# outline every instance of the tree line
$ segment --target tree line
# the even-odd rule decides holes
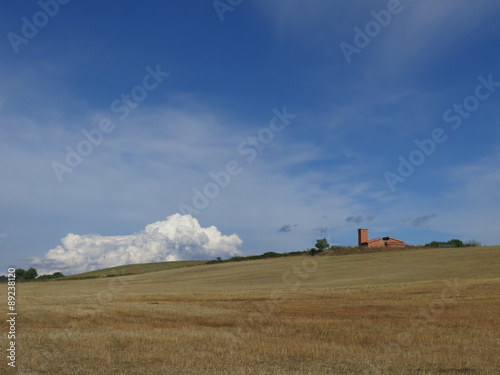
[[[340,255],[352,253],[360,247],[331,246],[325,238],[317,239],[314,247],[303,251],[285,252],[286,253],[267,252],[261,255],[241,256],[237,256],[227,259],[223,259],[219,256],[214,260],[208,261],[207,264],[231,262],[237,262],[251,260],[271,258],[284,257],[302,255],[309,255],[314,256],[326,251],[331,250]],[[452,247],[479,247],[483,245],[480,242],[473,240],[466,242],[465,243],[458,239],[453,239],[447,242],[433,241],[425,245],[406,246],[408,249],[415,248],[429,247],[429,248]]]
[[[437,241],[433,241],[423,246],[428,247],[435,248],[444,247],[479,247],[483,245],[480,242],[473,240],[466,242],[465,243],[458,239],[452,239],[449,241],[445,242]]]
[[[25,269],[19,268],[15,269],[15,277],[17,281],[28,280],[37,280],[52,279],[59,278],[65,276],[60,272],[56,272],[51,275],[44,275],[38,276],[38,273],[36,269],[32,267],[31,267],[27,270],[23,270]]]

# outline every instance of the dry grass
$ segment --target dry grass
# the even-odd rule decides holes
[[[296,257],[175,269],[143,275],[101,279],[19,284],[18,374],[73,374],[416,374],[500,374],[498,351],[500,340],[500,247],[473,249],[459,249],[354,255],[342,257]]]
[[[66,277],[66,279],[81,279],[105,277],[114,277],[118,276],[142,274],[147,273],[160,271],[177,268],[181,268],[195,266],[205,264],[207,261],[178,261],[174,262],[162,262],[119,266],[82,273]]]

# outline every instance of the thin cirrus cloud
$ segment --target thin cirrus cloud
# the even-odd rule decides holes
[[[345,220],[346,222],[351,223],[360,224],[366,222],[370,222],[374,220],[376,218],[373,216],[368,216],[359,215],[355,216],[348,216]]]
[[[278,229],[278,232],[285,233],[291,232],[293,229],[294,228],[298,227],[298,224],[293,225],[287,224],[288,225],[283,225],[282,227]]]
[[[430,215],[425,215],[421,216],[409,221],[412,226],[415,227],[424,227],[428,224],[430,220],[437,217],[437,215],[435,214],[428,214]]]
[[[495,15],[500,11],[500,4],[495,1],[472,2],[464,0],[455,1],[451,0],[440,1],[425,0],[417,2],[411,1],[400,2],[403,6],[401,13],[393,17],[391,22],[376,38],[375,43],[371,43],[366,49],[369,54],[363,52],[357,59],[364,61],[365,79],[376,84],[381,80],[387,83],[403,79],[403,83],[414,76],[436,68],[436,62],[446,58],[451,51],[463,48],[464,40],[470,43],[482,43],[486,37],[495,37],[496,19]],[[371,78],[375,71],[379,72],[378,78]],[[380,11],[383,7],[373,9]],[[413,67],[410,71],[407,66]],[[467,75],[462,77],[468,79]]]
[[[291,232],[292,228],[292,226],[288,224],[289,225],[283,225],[279,230],[278,228],[278,232],[287,233],[287,232]]]

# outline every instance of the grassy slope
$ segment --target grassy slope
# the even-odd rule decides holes
[[[186,279],[204,278],[206,273],[215,274],[211,282],[221,283],[230,282],[232,289],[240,284],[231,278],[238,273],[238,279],[245,280],[244,287],[250,286],[247,281],[265,280],[279,283],[283,281],[276,278],[276,273],[290,271],[290,267],[303,268],[303,273],[317,275],[306,283],[319,287],[322,283],[326,287],[333,282],[332,286],[345,286],[370,283],[420,281],[469,275],[475,277],[493,275],[497,275],[496,269],[500,246],[476,248],[424,249],[356,254],[337,257],[332,257],[325,253],[314,258],[305,256],[235,262],[207,265],[205,261],[185,261],[150,263],[119,266],[68,276],[66,280],[136,275],[169,270],[168,277],[160,273],[152,279],[166,277],[173,278],[182,277],[177,282],[184,283]],[[170,270],[205,265],[210,268],[202,270],[198,267],[190,270],[182,270],[172,274]],[[312,268],[317,268],[317,272],[311,272]],[[333,271],[336,277],[331,278]],[[210,283],[205,286],[210,287]]]
[[[65,279],[85,279],[92,278],[109,277],[140,274],[160,271],[194,266],[203,264],[207,261],[196,261],[187,261],[165,262],[151,263],[127,265],[108,268],[87,272],[66,277]]]
[[[422,282],[455,278],[462,279],[487,278],[500,276],[500,247],[417,250],[413,251],[353,255],[334,257],[296,257],[260,260],[237,263],[229,263],[173,270],[148,275],[138,283],[130,283],[130,291],[142,288],[146,283],[153,289],[168,282],[170,291],[188,292],[192,293],[215,290],[233,291],[244,290],[271,290],[279,288],[294,286],[299,283],[301,288],[345,288],[396,283]]]
[[[387,284],[418,283],[442,280],[493,278],[500,276],[500,246],[493,247],[416,250],[409,251],[338,256],[323,256],[315,257],[303,256],[195,266],[197,262],[171,262],[117,267],[127,274],[133,272],[138,274],[114,278],[119,279],[112,283],[126,285],[127,292],[136,293],[161,292],[178,293],[201,293],[209,291],[258,291],[282,289],[289,290],[298,288],[321,289],[366,287]],[[67,280],[65,289],[73,288],[95,294],[95,290],[106,289],[111,279]],[[42,283],[39,288],[48,292],[52,289]],[[95,273],[104,276],[110,271],[102,270]],[[158,272],[143,273],[144,269]],[[55,286],[54,293],[58,293],[59,287]]]

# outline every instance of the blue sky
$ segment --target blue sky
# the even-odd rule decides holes
[[[0,85],[0,264],[29,267],[31,257],[42,257],[68,234],[110,236],[129,235],[181,211],[181,207],[193,206],[193,196],[214,182],[210,174],[225,170],[230,162],[237,172],[211,196],[207,206],[192,212],[202,227],[215,226],[223,235],[237,234],[243,242],[239,248],[244,254],[303,250],[314,245],[316,238],[326,237],[331,244],[356,245],[358,227],[370,228],[370,237],[390,235],[412,244],[455,238],[479,241],[486,245],[499,244],[500,161],[500,5],[497,1],[425,0],[331,2],[324,0],[267,0],[219,1],[146,2],[40,1],[7,2],[0,13],[1,36]],[[102,135],[90,149],[81,144],[81,159],[74,168],[67,165],[67,153],[87,139],[82,132]],[[290,117],[271,121],[283,111]]]

